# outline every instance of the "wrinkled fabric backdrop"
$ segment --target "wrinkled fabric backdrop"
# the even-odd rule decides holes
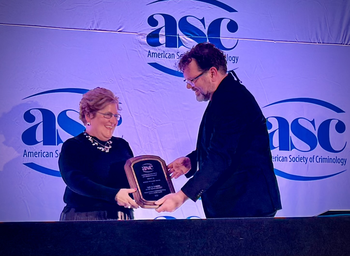
[[[350,209],[349,137],[350,87],[350,0],[277,1],[181,0],[112,0],[64,1],[58,0],[40,1],[0,0],[0,7],[0,124],[0,221],[57,221],[64,204],[62,199],[65,186],[59,174],[57,162],[62,142],[85,129],[78,118],[79,102],[83,93],[98,86],[109,88],[121,99],[122,121],[114,133],[129,142],[135,155],[158,155],[167,163],[194,150],[199,124],[207,103],[196,102],[194,93],[186,88],[182,74],[175,68],[180,55],[199,42],[211,42],[225,52],[229,69],[234,69],[244,85],[253,93],[267,118],[274,164],[282,199],[283,209],[276,214],[281,217],[316,216],[331,209]],[[135,213],[136,219],[168,219],[205,218],[200,200],[196,203],[189,201],[173,213],[158,213],[153,209],[138,209]],[[185,177],[172,181],[177,192],[186,181]]]

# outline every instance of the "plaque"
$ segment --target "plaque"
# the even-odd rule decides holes
[[[163,159],[157,156],[151,155],[143,155],[134,157],[127,160],[124,167],[125,171],[129,184],[131,188],[137,188],[137,191],[133,193],[133,197],[138,205],[143,208],[157,208],[158,206],[154,204],[157,200],[170,193],[175,193],[175,191],[170,177],[167,171],[167,167]]]

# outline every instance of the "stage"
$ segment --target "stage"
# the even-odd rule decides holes
[[[294,255],[328,255],[350,255],[350,216],[325,216],[323,217],[268,218],[203,219],[163,220],[105,221],[60,222],[0,222],[0,255],[7,255],[226,255]]]

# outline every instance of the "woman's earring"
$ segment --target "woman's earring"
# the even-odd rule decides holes
[[[92,124],[89,122],[87,122],[87,126],[90,126]]]

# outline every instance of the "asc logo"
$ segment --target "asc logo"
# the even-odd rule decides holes
[[[181,58],[182,52],[173,50],[181,48],[187,49],[191,48],[194,44],[206,42],[210,42],[223,51],[231,51],[237,46],[238,40],[233,38],[234,33],[238,32],[238,25],[236,21],[232,19],[231,15],[237,11],[231,7],[221,2],[214,0],[196,0],[204,5],[210,5],[214,11],[227,13],[230,17],[218,17],[213,20],[210,20],[198,14],[190,14],[177,19],[170,14],[161,12],[150,15],[147,20],[147,23],[152,30],[146,37],[146,42],[151,48],[147,53],[147,59],[157,59],[157,62],[149,62],[148,64],[157,69],[165,73],[175,76],[182,77],[182,73],[166,66],[166,64],[160,63],[163,60],[175,60]],[[154,4],[168,4],[172,1],[157,0],[148,4],[154,10]],[[238,62],[238,56],[231,56],[227,54],[226,57],[228,62],[234,63]],[[189,8],[189,10],[201,10],[199,8]],[[224,35],[226,39],[224,44],[222,38]],[[184,1],[177,3],[183,6]],[[161,48],[161,51],[153,48]]]
[[[347,160],[344,153],[347,144],[346,137],[346,125],[341,119],[345,112],[340,108],[328,102],[312,98],[292,98],[279,101],[269,104],[264,107],[269,109],[274,108],[274,115],[267,117],[267,127],[269,132],[270,146],[275,167],[275,173],[284,178],[292,180],[305,181],[325,179],[339,174],[347,170],[345,168]],[[299,173],[288,173],[279,169],[287,168],[289,163],[293,165],[292,171]],[[289,113],[286,107],[293,103],[293,110]],[[310,174],[310,172],[317,172],[318,175]],[[283,115],[276,115],[279,111]],[[301,117],[299,113],[304,113]],[[323,171],[324,174],[320,175]]]
[[[152,164],[150,163],[146,163],[142,165],[141,168],[144,173],[150,173],[154,172],[154,168]]]

